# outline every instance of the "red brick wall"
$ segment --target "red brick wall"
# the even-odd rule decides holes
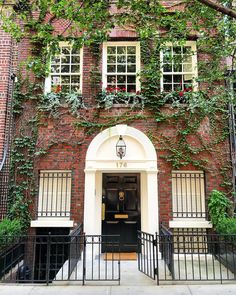
[[[75,222],[83,222],[84,193],[84,179],[85,157],[88,146],[96,134],[90,135],[86,135],[84,129],[76,130],[72,124],[79,119],[70,115],[67,108],[61,108],[61,116],[57,119],[52,119],[47,116],[41,119],[41,123],[39,127],[37,146],[47,149],[47,154],[35,159],[35,175],[37,175],[39,170],[72,170],[72,192],[71,209],[72,217]],[[158,181],[160,220],[167,223],[171,215],[171,170],[173,169],[169,163],[161,157],[167,153],[160,149],[160,144],[154,141],[153,143],[157,150],[158,166]],[[158,138],[161,133],[175,138],[176,134],[175,126],[170,123],[157,123],[154,119],[150,119],[144,120],[138,120],[127,123],[147,134],[150,132]],[[207,194],[213,189],[218,189],[222,180],[220,174],[220,167],[221,163],[218,159],[218,149],[209,153],[205,153],[204,157],[209,160],[209,169],[206,173],[206,190]],[[91,105],[94,101],[95,90],[91,85],[91,70],[94,64],[94,56],[92,56],[88,48],[84,48],[83,71],[83,96],[86,103]],[[127,111],[127,108],[113,108],[108,111],[104,110],[100,111],[100,119],[95,119],[102,121],[103,116],[121,114]],[[210,140],[209,124],[206,118],[200,127],[199,132],[204,135],[206,140]],[[3,68],[4,75],[1,94],[3,97],[3,102],[7,92],[7,84],[6,80],[9,75],[9,68]],[[111,34],[112,38],[118,38],[122,37],[128,39],[129,37],[134,38],[133,33],[125,33],[119,30],[113,30]],[[87,110],[81,111],[81,117],[90,120],[94,119],[93,115],[98,110],[91,107]],[[28,41],[23,41],[20,60],[25,60],[29,53]],[[224,161],[227,162],[228,143],[226,142],[217,148],[224,150]],[[29,113],[33,105],[28,103],[25,106],[23,117]],[[4,47],[4,51],[6,55],[3,59],[7,62],[10,53],[5,49],[3,40],[0,45]],[[197,146],[199,143],[195,137],[189,137],[189,142]],[[199,170],[189,165],[181,169],[185,170]],[[140,112],[139,110],[134,110],[130,112],[130,115]],[[164,107],[163,111],[167,111],[169,107]],[[0,129],[0,136],[2,136],[3,129]],[[1,115],[4,119],[4,112],[1,111]],[[151,115],[146,112],[142,113]]]
[[[41,169],[51,170],[51,169],[73,170],[71,211],[74,222],[83,221],[84,178],[85,158],[88,146],[96,134],[92,135],[87,135],[81,130],[75,130],[72,123],[78,121],[67,113],[63,113],[59,120],[45,119],[42,125],[39,129],[39,137],[38,144],[42,147],[49,147],[47,154],[37,159],[35,166],[36,172]],[[166,223],[171,219],[171,171],[175,169],[162,157],[166,152],[160,150],[160,144],[153,142],[157,150],[158,166],[158,182],[159,200],[160,220]],[[218,150],[205,153],[204,158],[209,160],[209,168],[210,172],[206,172],[206,195],[213,189],[219,189],[222,181],[220,174],[220,168],[222,157],[218,160]],[[138,129],[148,135],[150,132],[158,137],[158,134],[172,135],[174,139],[176,130],[167,123],[156,123],[154,119],[138,120],[128,123],[128,125]],[[99,117],[116,115],[121,113],[127,111],[127,108],[114,108],[107,111],[102,111]],[[93,110],[83,112],[83,118],[86,114],[88,120],[93,118]],[[206,120],[201,127],[200,132],[209,130],[209,126]],[[228,147],[227,141],[217,148],[227,151]],[[180,168],[183,170],[199,170],[190,165]],[[198,145],[196,138],[190,137],[189,142]],[[227,152],[223,156],[223,161],[227,161]],[[139,112],[138,110],[130,112],[131,115]],[[147,112],[143,112],[144,115],[151,115]],[[82,142],[79,146],[77,142]],[[202,155],[197,158],[201,159]]]

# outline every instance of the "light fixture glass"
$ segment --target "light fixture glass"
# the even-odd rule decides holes
[[[126,145],[124,140],[121,134],[119,137],[119,139],[116,145],[116,150],[117,158],[118,156],[121,160],[126,154]]]

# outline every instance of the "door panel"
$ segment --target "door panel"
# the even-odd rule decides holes
[[[102,222],[102,234],[105,235],[119,234],[121,237],[121,246],[120,250],[123,252],[137,251],[137,230],[140,230],[140,223],[141,219],[140,214],[140,175],[131,173],[129,174],[103,174],[103,202],[105,209],[104,219]],[[109,251],[109,249],[104,249],[103,247],[103,251]]]

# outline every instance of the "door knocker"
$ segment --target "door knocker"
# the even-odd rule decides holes
[[[120,191],[119,194],[119,201],[124,201],[125,197],[125,195],[123,191]]]

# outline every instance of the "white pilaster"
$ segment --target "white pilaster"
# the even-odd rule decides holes
[[[84,205],[84,232],[88,235],[92,235],[97,234],[99,233],[95,232],[97,220],[95,217],[96,209],[96,193],[95,184],[96,174],[96,170],[85,170],[85,184]]]
[[[157,175],[157,171],[147,171],[147,209],[148,213],[147,218],[147,232],[154,234],[155,232],[159,232],[159,219],[158,200],[158,190]]]

